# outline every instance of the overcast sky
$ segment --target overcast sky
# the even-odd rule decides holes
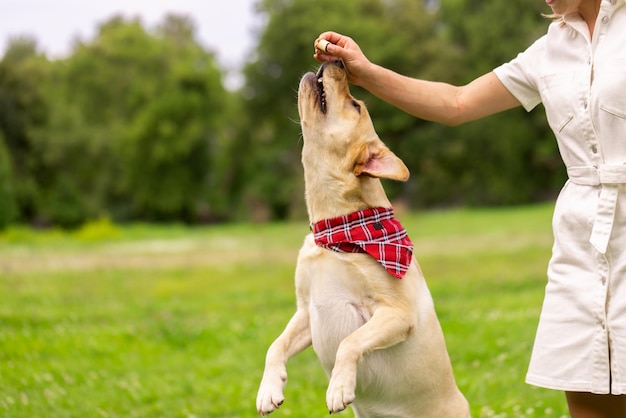
[[[40,47],[52,58],[65,56],[69,53],[73,40],[79,37],[84,40],[91,39],[94,35],[98,24],[119,13],[129,17],[140,16],[146,28],[153,28],[168,11],[190,15],[195,21],[199,40],[205,47],[215,52],[222,68],[228,71],[227,84],[231,87],[237,87],[242,80],[236,73],[245,60],[246,55],[255,46],[256,41],[253,37],[253,30],[259,26],[259,19],[254,10],[255,0],[116,0],[0,0],[0,56],[4,54],[10,36],[29,35],[35,36]]]

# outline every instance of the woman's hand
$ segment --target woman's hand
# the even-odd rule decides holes
[[[351,38],[335,32],[323,32],[314,42],[315,51],[314,58],[322,63],[338,59],[342,60],[347,71],[349,81],[354,84],[358,85],[362,85],[368,77],[371,70],[372,64],[362,52],[357,43]],[[318,43],[322,40],[330,42],[330,44],[324,45]]]

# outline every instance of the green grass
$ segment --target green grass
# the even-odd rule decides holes
[[[293,271],[297,251],[308,228],[306,222],[259,225],[229,225],[200,228],[137,225],[121,228],[102,220],[73,233],[57,231],[35,232],[14,227],[0,235],[0,417],[254,417],[256,391],[262,372],[265,351],[294,312]],[[473,417],[560,417],[568,415],[562,393],[530,387],[523,382],[540,309],[551,242],[551,205],[538,206],[497,210],[464,210],[399,214],[415,243],[415,251],[433,294],[459,386],[471,403]],[[285,404],[274,417],[326,417],[324,397],[327,380],[310,348],[289,362]],[[353,417],[349,410],[340,416]]]

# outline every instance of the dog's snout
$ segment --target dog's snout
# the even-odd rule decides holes
[[[337,92],[343,92],[347,87],[347,80],[345,66],[341,60],[334,60],[322,64],[316,73],[311,72],[307,73],[302,77],[299,88],[299,98],[304,97],[303,93],[307,91],[306,97],[316,98],[317,107],[322,115],[326,115],[328,111],[329,100],[338,100]],[[304,112],[301,107],[300,112]]]
[[[342,60],[334,60],[332,61],[328,61],[321,65],[317,73],[317,77],[322,77],[325,69],[330,66],[334,66],[338,67],[343,70],[345,70],[345,67]]]

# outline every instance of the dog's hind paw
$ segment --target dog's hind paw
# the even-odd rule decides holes
[[[341,382],[333,376],[330,381],[326,396],[326,404],[328,409],[331,414],[341,412],[350,404],[355,400],[355,383],[347,382]]]

